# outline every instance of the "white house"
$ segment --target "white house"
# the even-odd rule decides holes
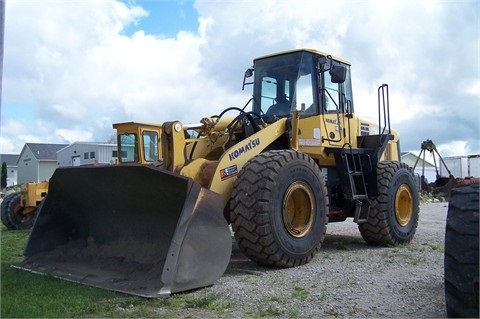
[[[71,166],[75,166],[99,164],[113,164],[117,158],[117,145],[113,144],[89,142],[75,142],[57,151],[57,157],[59,167]]]
[[[22,184],[28,182],[40,182],[49,180],[58,166],[57,161],[57,151],[67,146],[67,144],[53,144],[31,143],[26,143],[23,148],[20,154],[17,162],[18,170],[18,184]]]
[[[17,185],[18,175],[18,168],[17,163],[19,156],[18,154],[0,154],[0,165],[2,165],[5,161],[7,168],[7,187]]]

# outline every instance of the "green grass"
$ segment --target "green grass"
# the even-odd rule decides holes
[[[444,252],[444,246],[442,245],[441,245],[432,244],[428,246],[433,250],[443,254]]]
[[[293,291],[292,293],[292,297],[299,300],[304,301],[308,298],[310,294],[309,291],[302,287],[296,286],[295,286]]]
[[[43,317],[47,318],[60,317],[83,317],[106,316],[118,316],[122,314],[116,307],[116,302],[104,302],[108,299],[121,301],[118,294],[77,284],[73,284],[50,277],[37,275],[11,268],[11,265],[21,262],[23,258],[22,254],[29,231],[13,231],[2,228],[1,233],[1,318],[7,318],[22,317],[26,318]]]
[[[254,318],[259,318],[278,317],[284,317],[285,315],[283,311],[278,307],[274,305],[266,305],[266,306],[254,311],[251,311],[248,315]]]
[[[426,262],[426,260],[422,255],[418,256],[418,253],[414,252],[419,249],[412,246],[406,245],[400,245],[395,248],[391,248],[384,250],[381,254],[384,256],[387,263],[394,264],[401,260],[406,263],[415,266],[420,264]],[[440,249],[436,246],[432,246],[434,247],[429,247],[433,250],[437,251]]]
[[[212,293],[206,290],[196,294],[178,294],[167,298],[149,299],[122,294],[65,281],[48,276],[38,275],[12,268],[12,264],[20,263],[23,259],[22,253],[28,236],[29,231],[15,231],[7,230],[2,224],[1,233],[1,305],[0,318],[101,318],[162,318],[183,317],[181,309],[203,309],[219,315],[234,306],[230,303],[222,300]]]

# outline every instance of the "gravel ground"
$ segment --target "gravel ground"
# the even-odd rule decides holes
[[[234,244],[233,255],[226,272],[213,286],[187,293],[193,299],[200,300],[214,296],[214,306],[211,310],[202,308],[184,309],[181,314],[168,313],[168,309],[158,309],[159,316],[163,315],[187,317],[229,318],[264,317],[290,318],[347,317],[394,317],[437,318],[446,316],[444,294],[443,263],[445,224],[448,203],[428,203],[421,205],[419,223],[415,237],[409,245],[385,248],[371,247],[365,244],[356,225],[349,219],[345,222],[328,224],[327,235],[321,250],[310,263],[299,267],[286,269],[275,269],[259,266],[244,256]]]

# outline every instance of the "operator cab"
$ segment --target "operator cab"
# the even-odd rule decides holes
[[[253,112],[259,115],[267,122],[272,122],[279,118],[290,116],[293,110],[300,110],[302,118],[316,115],[330,113],[353,113],[353,108],[350,73],[350,63],[341,59],[335,59],[324,53],[314,50],[301,49],[257,58],[254,62],[254,67],[245,72],[244,84],[254,84],[253,95]],[[246,83],[245,79],[252,75],[255,70],[253,82]]]

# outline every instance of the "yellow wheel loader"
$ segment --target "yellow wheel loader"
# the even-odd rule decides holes
[[[362,120],[355,115],[349,62],[316,50],[300,49],[259,57],[245,73],[243,86],[253,86],[253,96],[243,108],[231,107],[216,115],[203,118],[195,125],[170,120],[161,125],[134,123],[113,124],[117,130],[119,165],[109,166],[58,168],[51,179],[48,194],[40,211],[24,252],[26,258],[18,268],[108,289],[148,297],[155,297],[211,285],[223,274],[230,260],[232,244],[231,229],[243,254],[259,264],[280,267],[291,267],[308,263],[319,250],[325,237],[327,223],[353,218],[366,242],[372,245],[396,245],[410,242],[416,230],[419,211],[418,189],[411,168],[400,162],[399,134],[390,128],[388,86],[380,86],[378,92],[378,123]]]

